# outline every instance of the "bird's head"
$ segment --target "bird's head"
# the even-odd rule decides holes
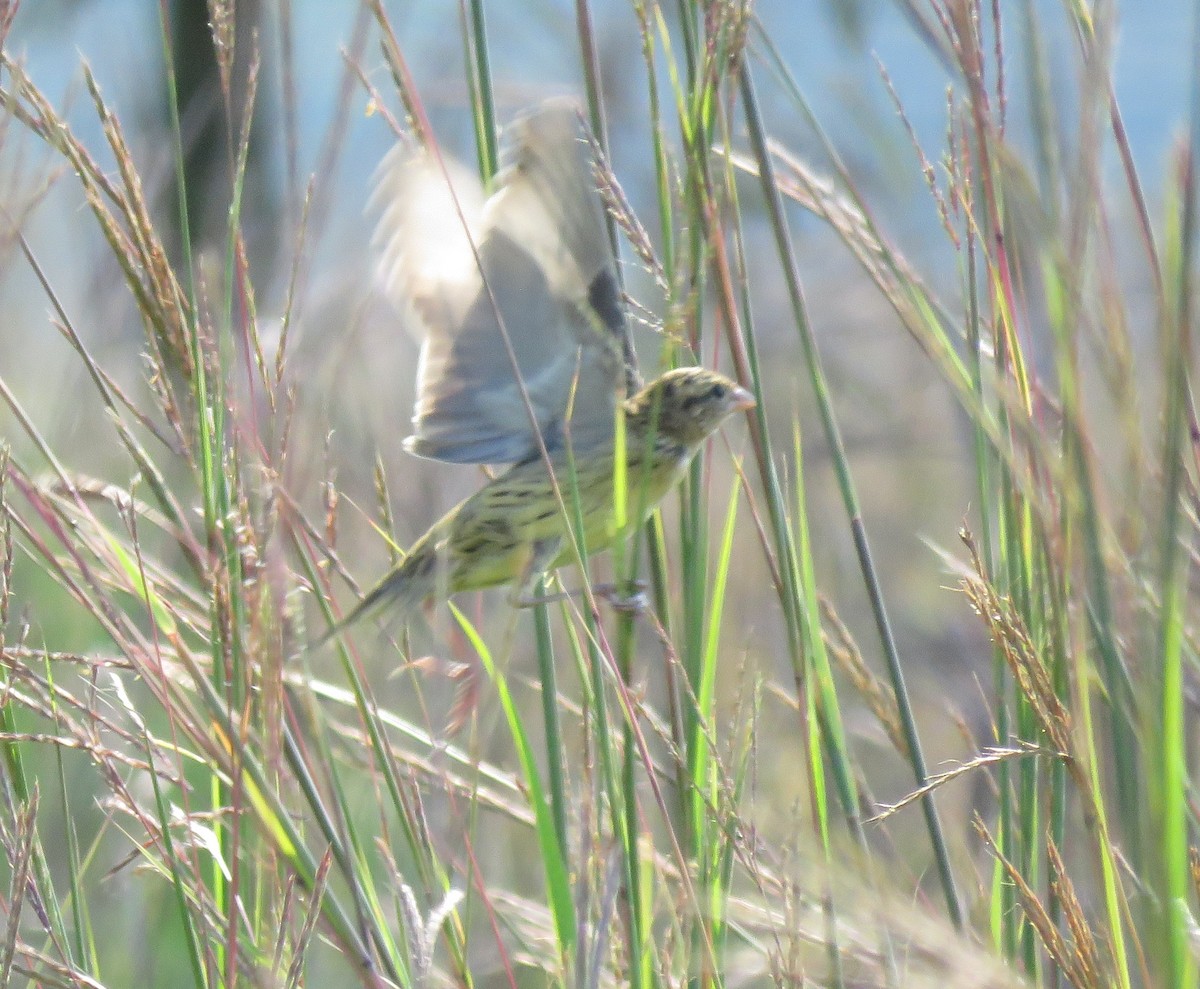
[[[700,367],[686,367],[667,372],[650,383],[628,401],[626,406],[631,428],[656,428],[659,435],[688,446],[698,445],[718,428],[725,419],[736,412],[754,407],[755,399],[750,393],[722,375]]]

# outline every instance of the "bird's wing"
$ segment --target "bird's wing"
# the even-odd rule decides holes
[[[625,327],[615,264],[593,175],[591,147],[574,106],[559,101],[545,106],[512,126],[509,161],[492,196],[480,205],[479,184],[454,183],[462,209],[455,208],[441,168],[425,157],[387,161],[378,194],[386,203],[378,235],[385,283],[393,298],[413,306],[424,324],[413,434],[405,443],[412,453],[446,461],[492,463],[519,461],[537,453],[536,435],[523,401],[505,341],[506,332],[540,430],[549,446],[559,444],[575,377],[580,378],[570,416],[573,436],[610,432],[614,400],[623,379],[621,336]]]

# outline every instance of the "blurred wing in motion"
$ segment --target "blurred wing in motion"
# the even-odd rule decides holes
[[[405,442],[406,449],[419,456],[460,463],[519,462],[538,453],[536,434],[523,401],[505,341],[506,331],[540,431],[550,449],[560,445],[577,372],[579,381],[571,412],[570,432],[576,445],[611,434],[613,409],[623,383],[622,339],[624,319],[614,258],[593,173],[591,146],[574,105],[555,101],[512,125],[509,158],[490,199],[462,166],[395,150],[385,160],[375,199],[384,205],[377,237],[387,292],[396,303],[414,307],[424,325],[413,433]]]

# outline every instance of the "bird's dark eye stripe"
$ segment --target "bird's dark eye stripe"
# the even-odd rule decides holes
[[[713,384],[704,394],[692,394],[683,399],[682,406],[685,409],[689,409],[699,402],[714,399],[721,399],[725,397],[727,393],[726,387],[722,384]]]

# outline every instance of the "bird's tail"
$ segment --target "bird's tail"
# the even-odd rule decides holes
[[[434,547],[429,544],[413,548],[403,561],[386,574],[354,607],[347,615],[311,644],[310,649],[315,649],[327,644],[362,619],[372,614],[382,613],[386,608],[391,619],[402,619],[436,591],[437,554]]]

